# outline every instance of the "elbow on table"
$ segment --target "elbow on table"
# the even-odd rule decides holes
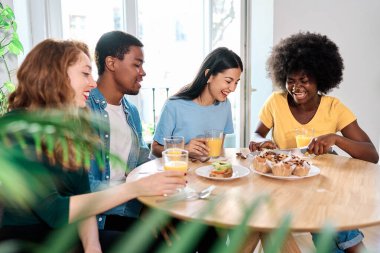
[[[377,152],[374,160],[374,163],[378,163],[379,161],[379,155]]]
[[[370,154],[365,157],[359,158],[357,158],[363,160],[376,164],[379,162],[379,155],[376,150],[372,153],[374,154]]]

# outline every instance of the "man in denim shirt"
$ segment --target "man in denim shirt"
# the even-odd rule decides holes
[[[103,129],[95,129],[103,142],[104,146],[103,152],[101,157],[105,163],[105,169],[101,168],[95,161],[92,161],[89,175],[91,190],[97,191],[126,181],[125,172],[126,168],[110,161],[109,153],[115,154],[127,163],[127,168],[131,170],[143,163],[149,160],[148,156],[150,151],[142,137],[142,127],[139,115],[136,107],[128,101],[125,95],[137,95],[141,87],[140,83],[146,74],[142,66],[144,61],[144,57],[142,49],[143,45],[138,39],[131,35],[120,31],[112,31],[102,35],[96,46],[95,53],[95,58],[98,70],[97,88],[91,91],[87,102],[89,107],[94,112],[104,119],[105,125]],[[142,204],[136,200],[133,200],[114,208],[97,217],[98,224],[100,231],[105,230],[125,230],[132,221],[139,216]]]

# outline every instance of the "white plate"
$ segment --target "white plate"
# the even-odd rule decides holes
[[[317,167],[313,165],[312,164],[308,175],[304,176],[296,176],[292,175],[287,177],[285,176],[275,176],[271,173],[264,173],[257,171],[252,167],[253,171],[257,174],[272,178],[286,180],[296,180],[311,177],[315,176],[320,174],[320,169]]]
[[[222,162],[227,161],[230,159],[227,157],[221,156],[217,158],[209,158],[211,159],[207,162],[212,162],[210,163],[215,162]]]
[[[239,165],[232,165],[233,173],[231,177],[227,178],[221,178],[209,177],[211,169],[212,171],[213,166],[211,165],[207,166],[203,166],[196,169],[195,172],[198,176],[204,177],[209,179],[218,180],[222,180],[226,181],[227,180],[231,180],[247,176],[250,172],[251,171],[247,168]]]

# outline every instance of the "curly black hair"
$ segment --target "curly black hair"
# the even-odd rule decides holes
[[[327,36],[319,34],[307,32],[306,33],[300,32],[282,40],[274,47],[267,62],[267,68],[268,76],[271,78],[275,85],[279,86],[282,90],[286,91],[286,81],[288,75],[302,71],[316,81],[318,91],[325,94],[335,87],[337,87],[342,80],[344,66],[342,57],[336,44],[330,40]]]

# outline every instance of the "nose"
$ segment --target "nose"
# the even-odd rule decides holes
[[[91,75],[89,79],[89,86],[92,90],[93,89],[97,87],[97,84],[92,75]]]
[[[230,92],[234,92],[235,91],[237,87],[237,83],[233,84],[228,87],[228,89]]]
[[[144,69],[142,68],[144,67],[141,67],[139,73],[141,76],[146,76],[146,73]]]
[[[302,86],[302,82],[298,80],[297,80],[292,84],[293,86],[292,87],[292,91],[294,91],[298,88]]]

